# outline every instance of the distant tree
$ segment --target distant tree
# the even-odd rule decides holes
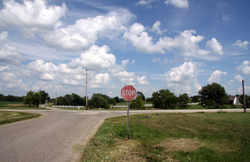
[[[173,94],[175,93],[171,93],[167,88],[166,90],[162,89],[163,90],[159,90],[159,92],[155,92],[151,95],[153,96],[152,99],[153,106],[156,108],[167,109],[173,109],[175,108],[178,101],[178,98]]]
[[[116,102],[117,103],[121,102],[120,101],[118,96],[117,96],[113,98]]]
[[[246,95],[245,94],[246,106],[247,107],[249,107],[250,103],[250,96]],[[240,96],[240,103],[244,105],[244,97],[242,93]]]
[[[125,102],[125,100],[123,98],[119,98],[119,102]]]
[[[143,93],[139,91],[137,91],[136,95],[138,96],[142,96],[141,97],[144,102],[145,98],[145,97]]]
[[[135,98],[137,99],[133,99],[129,106],[131,109],[145,109],[142,97],[139,95]]]
[[[66,94],[64,97],[66,100],[66,105],[72,105],[72,96],[70,94]]]
[[[227,95],[224,88],[220,84],[216,83],[211,83],[213,84],[209,84],[206,86],[202,87],[202,88],[199,92],[200,97],[201,95],[201,101],[202,105],[205,104],[205,107],[212,108],[217,108],[224,104],[225,104]]]
[[[39,92],[36,92],[33,96],[33,104],[37,107],[39,107],[39,103],[40,103],[41,96]]]
[[[188,107],[189,99],[189,97],[187,93],[183,93],[185,94],[180,94],[178,98],[178,104],[177,104],[180,109],[184,109]]]
[[[26,104],[32,105],[33,103],[33,101],[34,91],[30,90],[29,93],[28,91],[24,99],[23,103]]]
[[[41,97],[40,93],[38,92],[35,93],[34,91],[30,90],[31,91],[27,92],[26,96],[24,98],[23,103],[26,104],[32,105],[32,104],[38,107],[39,107],[39,105]]]
[[[49,101],[50,101],[50,97],[47,92],[43,91],[45,90],[40,90],[39,92],[41,96],[41,103],[44,104],[45,104],[46,100]]]
[[[192,102],[199,102],[200,100],[200,96],[199,95],[195,95],[195,96],[190,97]]]
[[[93,108],[100,108],[98,107],[108,109],[110,106],[108,100],[105,96],[105,95],[98,93],[96,94],[94,93],[91,98],[90,103],[90,107]]]
[[[151,102],[152,101],[152,97],[150,97],[146,98],[147,103],[148,102]]]

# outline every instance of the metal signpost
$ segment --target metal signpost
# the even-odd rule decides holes
[[[121,90],[121,96],[125,99],[123,100],[127,101],[127,131],[129,131],[129,101],[131,101],[136,95],[136,89],[131,85],[125,85]]]

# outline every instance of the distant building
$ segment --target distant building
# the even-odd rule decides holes
[[[229,99],[230,100],[230,104],[237,105],[242,105],[240,102],[240,97],[234,96],[230,96]]]

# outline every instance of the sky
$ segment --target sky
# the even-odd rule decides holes
[[[6,95],[13,95],[20,96],[25,95],[30,90],[36,91],[44,90],[49,93],[51,98],[68,94],[75,93],[83,97],[86,93],[86,68],[88,80],[88,97],[95,93],[101,93],[113,97],[121,97],[121,89],[126,85],[133,85],[137,91],[143,92],[146,97],[151,97],[153,92],[163,89],[168,89],[176,95],[186,93],[190,96],[197,95],[199,90],[203,87],[214,82],[221,84],[229,95],[242,94],[242,80],[245,80],[245,93],[250,94],[250,10],[250,0],[232,0],[104,0],[10,0],[2,0],[0,4],[0,93]]]

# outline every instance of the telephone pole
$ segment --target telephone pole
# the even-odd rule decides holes
[[[244,84],[244,80],[242,80],[242,87],[243,91],[244,105],[244,113],[246,113],[246,104],[245,97]]]

